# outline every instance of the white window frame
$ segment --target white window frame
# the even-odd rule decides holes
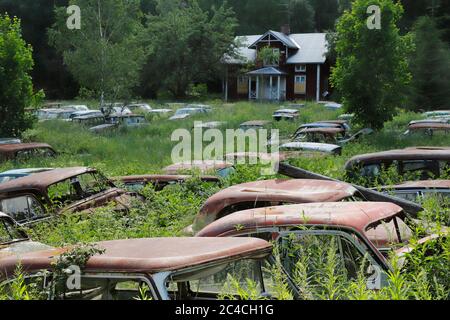
[[[306,65],[304,64],[299,64],[295,65],[295,72],[306,72]]]

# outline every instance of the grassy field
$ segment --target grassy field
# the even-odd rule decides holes
[[[215,108],[213,113],[187,120],[176,122],[159,119],[153,119],[148,126],[136,129],[123,130],[110,135],[98,135],[90,133],[87,129],[74,124],[55,121],[39,123],[25,134],[25,139],[29,140],[49,143],[61,153],[56,159],[35,159],[25,163],[6,163],[0,165],[0,170],[29,167],[53,167],[88,166],[97,168],[108,176],[155,173],[159,173],[164,166],[171,164],[171,151],[176,142],[171,142],[171,135],[174,130],[181,128],[191,129],[194,120],[211,121],[226,121],[229,128],[237,128],[240,123],[250,120],[271,120],[273,112],[281,105],[269,104],[256,104],[244,102],[224,105],[217,101],[211,103]],[[199,183],[195,178],[183,186],[172,186],[158,193],[148,187],[144,192],[147,197],[146,203],[141,205],[126,216],[118,215],[108,208],[100,209],[94,214],[74,214],[61,216],[50,222],[41,225],[29,231],[34,239],[54,246],[126,238],[169,236],[179,236],[184,228],[192,223],[194,217],[205,200],[220,189],[219,187]],[[342,156],[313,159],[296,159],[293,164],[315,172],[340,179],[344,178],[343,166],[350,157],[358,154],[411,146],[450,146],[450,136],[416,136],[406,137],[402,135],[411,120],[420,119],[420,114],[402,112],[393,121],[386,124],[385,129],[345,147]],[[450,275],[448,267],[450,249],[436,256],[437,264],[447,261],[447,265],[441,270],[444,274],[437,286],[430,271],[435,269],[435,265],[421,266],[420,272],[413,272],[406,274],[404,279],[398,274],[394,280],[403,281],[392,288],[392,292],[382,292],[377,296],[362,290],[358,284],[352,284],[355,291],[350,292],[342,291],[342,296],[325,296],[321,298],[374,298],[386,299],[399,298],[424,298],[429,294],[432,299],[447,297],[448,291],[440,292],[442,280],[449,289]],[[321,106],[309,103],[306,108],[301,110],[301,118],[294,123],[284,122],[274,123],[274,128],[279,129],[281,136],[288,136],[293,133],[299,124],[313,121],[336,119],[340,113],[326,110]],[[261,177],[257,166],[238,166],[236,173],[229,179],[223,182],[223,187],[234,184],[259,179],[266,179],[271,177]],[[429,216],[448,215],[448,211],[431,203],[427,211]],[[418,273],[423,279],[414,279]],[[348,284],[341,284],[343,289]],[[392,181],[402,179],[398,177]]]

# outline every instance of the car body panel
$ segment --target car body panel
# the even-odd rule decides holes
[[[39,150],[48,150],[54,157],[57,153],[50,145],[43,143],[18,143],[16,144],[8,144],[0,145],[0,161],[14,160],[18,152],[23,152]]]
[[[208,199],[203,205],[195,219],[193,226],[185,230],[196,232],[203,228],[210,223],[220,218],[225,215],[239,210],[234,207],[246,204],[253,204],[253,207],[269,206],[273,203],[286,203],[290,204],[301,203],[324,202],[335,202],[350,198],[358,194],[357,190],[352,186],[345,183],[317,180],[309,180],[305,179],[297,180],[288,180],[277,179],[273,180],[258,181],[236,185],[220,191]]]
[[[0,173],[0,183],[2,183],[19,178],[42,172],[53,170],[53,168],[28,168],[24,169],[16,169],[7,171]]]
[[[103,254],[94,256],[90,258],[83,269],[84,272],[120,272],[153,274],[161,272],[180,270],[226,260],[252,256],[266,256],[271,253],[272,245],[263,240],[247,238],[229,238],[225,239],[215,238],[153,238],[151,239],[135,239],[108,241],[96,243],[97,248],[105,250]],[[19,263],[27,273],[53,269],[52,265],[61,254],[72,249],[68,247],[17,255],[11,254],[0,255],[0,277],[13,274],[15,269]]]
[[[234,164],[220,160],[198,160],[200,161],[195,160],[195,161],[176,163],[166,167],[163,170],[165,174],[170,175],[175,175],[183,172],[184,171],[198,171],[203,174],[206,174],[233,167]]]

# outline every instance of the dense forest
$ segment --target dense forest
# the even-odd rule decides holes
[[[47,98],[71,98],[77,95],[79,91],[78,85],[64,65],[62,55],[49,45],[48,30],[55,22],[55,6],[67,6],[69,1],[65,0],[0,0],[0,11],[19,17],[22,21],[23,37],[33,48],[33,56],[35,63],[33,77],[36,88],[45,90]],[[234,11],[238,24],[235,30],[238,35],[260,34],[270,29],[279,29],[281,25],[290,24],[292,32],[322,32],[334,30],[336,22],[343,12],[351,6],[351,0],[229,0],[225,3]],[[401,0],[405,11],[400,24],[401,32],[408,33],[418,18],[425,15],[432,16],[436,22],[438,28],[442,31],[441,36],[445,43],[450,43],[450,0]],[[160,14],[158,10],[158,0],[140,0],[142,13],[154,15]],[[224,0],[198,0],[202,9],[208,12],[212,12],[213,8],[224,5]],[[172,2],[180,3],[180,0],[166,0],[162,2],[169,7]]]

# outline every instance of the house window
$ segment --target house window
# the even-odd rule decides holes
[[[295,76],[295,94],[306,94],[306,75],[302,75],[300,76]]]
[[[237,83],[237,88],[238,94],[247,94],[248,92],[248,76],[238,76]]]
[[[306,65],[299,64],[301,65],[296,65],[295,68],[295,72],[306,72]]]

